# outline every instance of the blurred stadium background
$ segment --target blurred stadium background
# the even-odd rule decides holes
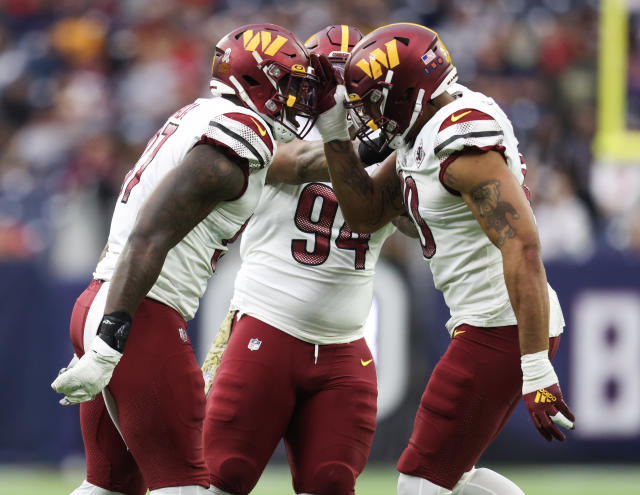
[[[68,319],[74,300],[86,285],[105,240],[114,200],[123,177],[155,130],[171,112],[207,92],[208,72],[215,42],[232,27],[253,22],[273,22],[289,28],[303,40],[327,24],[353,24],[366,31],[397,20],[422,23],[439,31],[461,73],[461,81],[494,97],[511,117],[530,171],[527,176],[542,239],[548,278],[559,294],[568,324],[556,365],[566,396],[579,421],[566,443],[549,445],[536,434],[522,406],[484,457],[483,464],[498,467],[519,482],[528,494],[640,494],[640,72],[640,0],[346,0],[330,1],[244,0],[4,0],[0,4],[0,377],[3,404],[0,408],[0,494],[67,494],[83,478],[83,454],[76,407],[61,408],[48,384],[73,353],[68,338]],[[359,494],[395,493],[394,463],[410,435],[413,417],[428,375],[447,343],[446,310],[414,243],[395,236],[387,245],[378,272],[376,300],[369,323],[369,339],[376,355],[380,386],[379,426],[369,464],[356,487]],[[190,328],[200,359],[225,312],[238,259],[236,246],[222,263]],[[264,495],[292,493],[281,448],[254,493]]]

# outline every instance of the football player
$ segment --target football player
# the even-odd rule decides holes
[[[91,284],[78,299],[71,314],[70,334],[78,362],[58,375],[51,387],[64,395],[63,403],[80,403],[80,418],[87,460],[87,478],[73,494],[144,494],[148,487],[152,494],[184,495],[208,493],[209,479],[202,448],[202,423],[205,411],[202,375],[194,356],[186,324],[194,315],[207,283],[228,244],[237,238],[256,206],[278,142],[304,136],[313,125],[316,80],[310,72],[308,52],[292,33],[276,25],[260,24],[241,27],[229,33],[216,45],[211,84],[213,97],[199,99],[174,113],[155,134],[124,181],[113,216],[107,245],[95,270]]]
[[[222,349],[229,340],[208,397],[204,429],[204,447],[214,493],[221,495],[246,495],[253,489],[278,443],[283,437],[292,474],[294,491],[298,494],[331,495],[353,495],[356,478],[364,468],[370,449],[376,424],[377,388],[375,364],[363,336],[363,327],[372,303],[374,270],[383,242],[395,229],[390,222],[371,234],[353,232],[344,220],[328,178],[326,163],[322,159],[317,166],[309,166],[303,172],[307,182],[300,185],[281,184],[276,163],[267,173],[267,181],[254,215],[243,233],[241,244],[242,265],[236,277],[230,313],[216,339],[215,348]],[[363,35],[357,28],[344,25],[331,25],[310,37],[305,44],[312,53],[324,53],[333,66],[342,69],[350,52]],[[206,383],[211,383],[215,370],[206,363],[203,368]],[[280,149],[274,160],[295,161],[294,155],[280,156]],[[318,149],[325,158],[320,140]],[[320,139],[310,134],[308,139]]]
[[[505,495],[524,493],[513,483],[492,470],[473,468],[480,456],[504,426],[522,396],[536,428],[547,441],[566,438],[556,425],[572,429],[574,416],[565,403],[550,359],[556,354],[564,322],[557,296],[546,280],[536,226],[523,183],[526,170],[511,123],[493,99],[456,83],[457,71],[446,48],[434,31],[416,24],[400,23],[378,28],[363,39],[354,49],[345,68],[346,96],[358,122],[357,136],[367,143],[396,149],[377,174],[369,177],[358,165],[344,120],[345,89],[325,58],[311,58],[324,88],[319,97],[322,112],[316,124],[323,138],[333,186],[348,224],[357,232],[372,232],[405,210],[418,229],[424,259],[429,263],[436,285],[443,293],[451,314],[446,326],[453,340],[429,379],[416,416],[412,436],[397,465],[399,474],[398,495],[475,494],[498,493]],[[375,132],[383,134],[381,142],[371,139]],[[332,85],[338,85],[331,101]]]

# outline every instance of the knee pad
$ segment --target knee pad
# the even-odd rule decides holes
[[[225,490],[233,494],[241,495],[249,493],[254,487],[260,477],[261,473],[251,459],[243,457],[230,457],[221,462],[213,472],[212,477],[212,484],[222,487],[217,490]]]
[[[445,488],[438,486],[426,479],[400,473],[398,478],[397,493],[399,495],[452,495],[451,491]]]
[[[312,479],[313,495],[346,495],[352,493],[355,485],[355,481],[356,477],[351,467],[345,463],[337,462],[329,462],[318,466],[314,472]]]
[[[492,470],[485,468],[474,468],[464,474],[453,489],[453,495],[485,495],[489,493],[498,493],[501,495],[525,495],[523,491],[514,483],[507,478]]]
[[[124,495],[123,493],[119,492],[110,491],[99,487],[90,483],[85,479],[80,486],[73,491],[70,495]]]

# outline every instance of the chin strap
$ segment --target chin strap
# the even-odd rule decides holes
[[[387,74],[385,78],[385,83],[386,83],[382,90],[382,101],[380,107],[380,111],[384,116],[384,112],[387,99],[389,91],[389,87],[391,86],[391,81],[393,77],[394,73],[392,70],[388,70]]]
[[[424,89],[420,88],[414,107],[410,122],[402,135],[397,135],[389,142],[388,146],[393,149],[397,149],[404,143],[404,139],[422,111],[422,103],[425,93]],[[382,90],[382,101],[380,106],[380,110],[383,116],[391,83],[394,73],[392,70],[388,70],[385,79],[385,84]],[[447,85],[442,84],[435,92],[439,91],[444,86],[443,92],[450,83],[450,79],[447,79]],[[456,74],[456,80],[457,78],[457,72]]]
[[[418,93],[418,95],[415,103],[410,122],[404,132],[400,135],[395,136],[390,142],[388,146],[393,149],[396,149],[403,145],[406,136],[413,126],[421,112],[423,106],[422,103],[425,93],[424,89],[421,88]]]

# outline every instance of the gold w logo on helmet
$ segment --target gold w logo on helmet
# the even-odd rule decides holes
[[[381,49],[377,48],[370,53],[368,62],[365,58],[358,61],[355,65],[364,71],[367,75],[373,79],[379,78],[382,74],[381,65],[388,69],[391,69],[399,64],[399,58],[397,48],[397,41],[394,39],[385,43],[386,53]]]
[[[260,31],[254,34],[253,30],[248,30],[243,32],[243,45],[246,51],[255,51],[261,44],[261,49],[264,54],[271,56],[275,55],[282,46],[287,42],[287,38],[278,34],[276,38],[272,41],[271,33],[268,31]]]

